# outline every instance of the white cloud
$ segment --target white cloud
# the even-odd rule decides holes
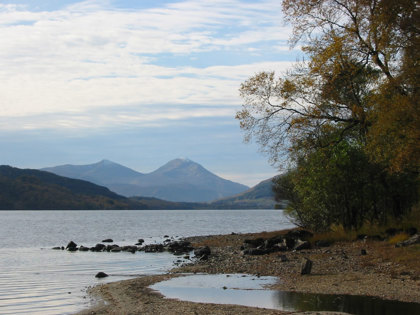
[[[230,106],[239,104],[238,89],[240,82],[260,70],[283,70],[290,66],[289,62],[268,62],[264,61],[234,66],[218,65],[196,68],[189,66],[164,65],[160,61],[160,53],[172,56],[186,56],[199,52],[208,52],[235,49],[253,50],[253,46],[263,41],[283,42],[288,35],[289,30],[281,25],[279,4],[275,1],[264,1],[258,4],[242,3],[236,0],[212,1],[186,1],[174,3],[161,8],[138,10],[122,10],[112,9],[110,1],[85,1],[57,11],[33,12],[21,7],[12,5],[0,5],[0,36],[2,43],[0,54],[0,115],[3,119],[1,128],[12,127],[10,122],[22,121],[22,128],[39,128],[51,125],[66,127],[92,127],[92,120],[101,120],[97,124],[112,124],[140,118],[135,116],[129,117],[107,116],[107,111],[96,117],[89,117],[91,110],[131,105],[141,106],[145,104],[193,104]],[[167,112],[158,114],[147,113],[149,121],[163,119],[177,119],[193,115],[180,108],[178,112]],[[205,112],[205,108],[198,108],[195,115],[217,115],[216,111]],[[49,114],[53,115],[58,120],[44,119]]]

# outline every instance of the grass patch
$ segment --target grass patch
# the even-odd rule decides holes
[[[387,241],[391,244],[394,245],[400,242],[402,242],[406,240],[410,237],[408,234],[404,233],[400,233],[393,236]]]
[[[355,231],[347,231],[341,226],[332,226],[330,231],[318,233],[314,234],[314,235],[310,240],[311,242],[315,242],[319,240],[323,240],[331,242],[347,241],[351,241],[356,239],[358,233]]]

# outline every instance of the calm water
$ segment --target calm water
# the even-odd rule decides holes
[[[261,307],[289,311],[335,311],[358,315],[420,315],[420,304],[386,300],[367,296],[319,294],[280,291],[264,289],[267,285],[274,284],[278,279],[274,277],[257,277],[243,274],[217,275],[199,274],[175,278],[152,285],[151,288],[161,292],[165,297],[195,302],[201,302],[223,304],[236,304],[255,307]]]
[[[50,247],[66,245],[71,239],[79,245],[92,246],[106,238],[111,238],[119,245],[133,244],[140,238],[144,238],[147,243],[161,242],[164,235],[184,237],[184,236],[218,234],[255,232],[277,230],[292,226],[279,210],[215,210],[193,211],[172,210],[170,211],[0,211],[0,314],[66,314],[73,313],[88,306],[90,302],[85,293],[87,287],[100,283],[125,279],[138,275],[160,273],[164,272],[173,266],[173,262],[179,258],[167,253],[152,254],[148,253],[105,253],[53,251]],[[110,277],[100,280],[93,278],[98,271],[105,271]]]

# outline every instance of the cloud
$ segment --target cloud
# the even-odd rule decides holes
[[[0,36],[2,43],[0,54],[0,105],[1,129],[15,128],[18,121],[22,128],[39,128],[53,125],[62,128],[80,128],[134,121],[158,122],[159,120],[189,118],[195,115],[225,115],[241,102],[237,93],[240,82],[258,71],[276,69],[281,72],[291,66],[289,61],[257,59],[250,63],[235,64],[234,60],[208,62],[212,66],[180,66],[175,63],[167,65],[161,62],[160,55],[166,54],[199,60],[202,53],[255,50],[263,42],[279,49],[291,31],[281,24],[279,3],[275,1],[261,1],[257,3],[250,3],[234,0],[217,0],[212,2],[196,1],[184,1],[172,3],[160,7],[140,9],[117,9],[112,6],[112,1],[83,1],[58,10],[46,11],[33,11],[21,6],[0,4]],[[148,108],[149,104],[173,104],[176,109],[158,113],[151,113]],[[131,113],[129,117],[124,116],[124,109],[127,105],[138,109],[138,115]],[[202,104],[194,111],[182,109],[185,104]],[[209,110],[206,105],[219,106],[218,110]]]

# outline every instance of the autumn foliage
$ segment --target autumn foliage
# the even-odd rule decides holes
[[[293,172],[290,181],[294,201],[291,212],[300,224],[327,228],[330,223],[339,223],[351,228],[360,226],[364,220],[385,221],[387,216],[402,217],[416,201],[418,193],[418,178],[420,162],[419,59],[419,46],[420,18],[418,1],[408,0],[283,0],[283,9],[286,20],[293,25],[294,31],[291,44],[301,43],[308,59],[298,64],[285,76],[277,77],[274,72],[261,72],[250,78],[242,84],[240,92],[244,102],[242,109],[236,114],[248,139],[254,138],[268,154],[275,165],[283,165],[286,160],[292,162]],[[409,191],[400,191],[397,186],[404,187]]]

